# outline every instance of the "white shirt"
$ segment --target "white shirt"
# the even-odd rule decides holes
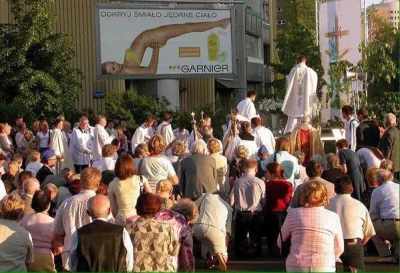
[[[160,134],[163,136],[165,145],[167,146],[175,140],[175,137],[173,133],[171,124],[165,121],[164,121],[157,127],[156,134]]]
[[[399,219],[399,184],[392,182],[386,182],[378,187],[372,192],[369,212],[372,220],[383,219]]]
[[[25,169],[26,171],[30,171],[32,173],[33,177],[36,177],[36,175],[38,171],[43,165],[42,163],[33,161],[31,162],[27,165]]]
[[[104,171],[109,170],[114,171],[115,167],[116,159],[115,161],[113,157],[102,157],[102,158],[94,162],[93,161],[92,167],[99,169],[100,171]]]
[[[270,154],[274,153],[275,149],[275,139],[272,132],[268,129],[263,126],[259,126],[255,128],[254,127],[252,134],[256,136],[257,136],[257,145],[259,149],[263,144],[267,149],[268,153]]]
[[[250,120],[257,115],[255,106],[254,105],[250,98],[246,98],[240,102],[239,103],[237,106],[237,108],[239,112],[239,114]]]
[[[153,128],[151,127],[146,127],[144,123],[142,126],[138,127],[135,131],[134,135],[132,136],[131,143],[131,147],[133,154],[134,152],[136,147],[140,144],[146,142],[146,138],[147,140],[151,138],[153,134]]]
[[[101,159],[102,155],[102,149],[104,145],[109,144],[110,144],[114,137],[109,135],[103,126],[99,124],[98,123],[95,127],[94,131],[93,146],[93,160],[95,161]]]
[[[350,239],[359,238],[361,239],[375,235],[375,231],[368,211],[364,204],[357,200],[352,198],[350,194],[339,194],[330,199],[327,209],[332,211],[338,214],[339,216],[343,232],[343,239]]]
[[[127,252],[126,255],[126,260],[127,272],[129,272],[133,271],[134,261],[134,251],[132,241],[130,238],[129,234],[125,228],[123,228],[123,243],[125,248]],[[78,233],[76,230],[72,236],[71,250],[70,267],[71,271],[76,271],[77,269],[78,255],[77,251],[78,245]],[[106,222],[108,222],[106,218],[98,218],[94,220],[100,220]]]
[[[7,194],[3,181],[0,179],[0,200],[2,200]]]
[[[365,163],[367,166],[367,168],[375,167],[378,168],[380,167],[381,162],[370,149],[366,148],[362,148],[357,151],[357,155],[358,155],[360,159],[360,163]]]
[[[351,150],[355,151],[356,147],[356,128],[358,127],[359,123],[354,117],[352,117],[346,121],[345,126],[345,138],[348,142],[349,146],[351,149]]]
[[[89,129],[85,130],[83,130],[78,127],[74,129],[72,135],[71,134],[70,147],[70,151],[75,165],[88,165],[90,164],[92,149],[92,137],[91,133]]]
[[[173,133],[177,141],[180,141],[185,143],[185,141],[186,143],[189,136],[189,131],[187,129],[183,129],[181,132],[179,128],[173,130]]]

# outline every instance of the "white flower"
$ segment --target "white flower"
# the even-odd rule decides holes
[[[261,99],[259,106],[259,110],[263,110],[267,112],[275,111],[280,110],[280,109],[282,106],[282,101],[275,101],[274,99],[270,98],[266,98],[262,100]]]

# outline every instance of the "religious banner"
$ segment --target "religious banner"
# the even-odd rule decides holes
[[[337,90],[339,88],[345,88],[352,89],[351,82],[347,82],[348,86],[343,81],[342,76],[334,75],[335,67],[339,61],[346,60],[355,66],[361,59],[361,53],[357,50],[361,41],[361,0],[338,0],[336,1],[330,1],[320,4],[319,17],[319,45],[321,54],[322,64],[325,72],[324,77],[327,83],[327,87],[325,87],[324,94]],[[338,111],[343,105],[349,103],[348,98],[343,96],[335,98],[335,94],[333,94],[334,97],[328,107],[322,111],[322,116],[325,121],[335,116],[340,116],[340,111]]]

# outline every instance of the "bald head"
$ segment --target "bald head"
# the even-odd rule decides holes
[[[376,174],[376,178],[379,182],[381,184],[385,182],[392,181],[393,181],[393,175],[389,170],[383,169],[379,169],[378,173]]]
[[[88,200],[87,207],[88,212],[91,217],[95,219],[98,218],[107,218],[110,212],[110,202],[107,196],[101,195],[96,195]]]
[[[33,195],[37,190],[40,190],[40,185],[39,181],[35,178],[27,178],[23,183],[23,190],[25,194]]]

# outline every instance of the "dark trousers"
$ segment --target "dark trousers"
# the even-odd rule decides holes
[[[75,171],[78,175],[83,169],[88,168],[88,165],[76,165],[74,164]]]
[[[266,231],[267,241],[268,253],[278,257],[279,253],[279,250],[277,244],[277,239],[282,225],[285,219],[287,214],[285,210],[281,212],[271,212],[266,214],[265,216],[265,220],[264,224]]]
[[[246,247],[247,238],[247,234],[249,234],[250,243],[248,248],[255,248],[255,256],[261,255],[262,249],[262,229],[263,217],[261,212],[252,213],[250,212],[237,212],[235,222],[235,251],[237,257],[243,256],[243,248]],[[249,256],[253,256],[251,253]]]
[[[351,272],[350,267],[356,268],[356,269],[360,271],[364,271],[365,270],[364,259],[364,253],[363,246],[361,242],[361,239],[357,239],[356,242],[348,242],[348,240],[345,240],[344,245],[344,253],[340,256],[344,269],[345,272]]]

